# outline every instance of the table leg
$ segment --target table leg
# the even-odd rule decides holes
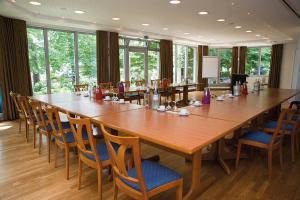
[[[232,174],[231,173],[229,166],[227,165],[223,159],[222,154],[222,153],[224,149],[224,138],[223,138],[218,141],[217,150],[217,160],[218,162],[228,175]]]
[[[192,200],[196,198],[202,193],[210,186],[212,185],[212,184],[215,180],[215,178],[211,178],[204,180],[206,181],[200,184],[201,169],[202,161],[202,151],[201,149],[192,155],[192,177],[191,184],[190,188],[188,192],[184,197],[184,200]]]

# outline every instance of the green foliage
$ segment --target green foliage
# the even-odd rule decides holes
[[[264,47],[262,48],[248,48],[247,50],[246,69],[246,73],[250,75],[269,75],[271,56],[271,48],[269,47]]]

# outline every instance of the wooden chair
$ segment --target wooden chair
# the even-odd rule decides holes
[[[66,178],[68,181],[69,177],[69,156],[70,148],[76,148],[77,144],[75,139],[70,125],[69,122],[61,122],[60,116],[58,110],[55,108],[46,108],[46,113],[49,120],[49,128],[50,128],[52,132],[51,132],[55,139],[54,150],[54,162],[55,160],[54,167],[58,166],[57,165],[58,153],[58,147],[62,150],[66,151],[65,152],[66,170]],[[88,136],[86,131],[84,131],[82,136],[84,144],[88,144]]]
[[[37,123],[39,135],[39,155],[41,152],[42,140],[42,136],[45,135],[47,139],[48,158],[48,162],[50,163],[51,151],[50,153],[51,146],[50,141],[51,143],[51,136],[52,130],[50,126],[49,125],[48,118],[45,113],[43,109],[42,104],[41,102],[37,101],[30,100],[29,102],[32,109]]]
[[[21,109],[24,114],[25,118],[25,124],[26,132],[25,137],[26,135],[26,140],[28,143],[28,139],[29,127],[31,126],[33,130],[33,146],[35,149],[36,139],[36,134],[37,122],[34,116],[34,114],[30,105],[29,104],[29,100],[27,96],[17,96],[18,101]]]
[[[266,149],[268,152],[268,163],[269,175],[269,179],[271,179],[272,175],[272,165],[273,151],[278,149],[279,151],[280,163],[281,168],[283,168],[282,147],[282,135],[280,134],[281,126],[283,125],[283,121],[285,117],[286,117],[290,114],[290,110],[286,109],[284,109],[280,114],[277,125],[274,132],[270,134],[260,131],[251,131],[246,133],[239,139],[238,144],[236,163],[236,168],[238,168],[241,149],[242,145],[246,145],[263,149]]]
[[[102,89],[111,89],[112,85],[112,83],[111,82],[108,82],[104,83],[99,83],[99,87]]]
[[[146,86],[146,84],[145,80],[137,80],[135,83],[136,86],[139,87]]]
[[[77,143],[78,153],[78,189],[80,189],[81,183],[82,167],[82,163],[84,163],[88,166],[92,168],[97,170],[98,182],[98,192],[100,195],[100,199],[102,199],[102,173],[104,168],[110,168],[110,163],[109,156],[107,150],[106,145],[102,143],[96,144],[95,140],[92,133],[91,122],[89,118],[81,119],[73,118],[68,115],[68,118],[74,135]],[[83,135],[83,131],[86,131],[88,136],[88,146],[85,142]]]
[[[130,196],[135,199],[148,199],[153,196],[157,194],[170,189],[176,186],[176,200],[182,200],[182,195],[183,179],[179,174],[172,170],[157,163],[145,160],[141,162],[141,157],[140,142],[138,137],[120,137],[109,134],[101,123],[101,129],[105,139],[106,145],[108,149],[112,167],[114,180],[114,199],[117,200],[118,190],[119,189],[126,193]],[[126,163],[125,156],[129,148],[132,151],[134,163],[135,168],[132,168],[132,163]],[[118,149],[113,148],[115,144],[119,145]]]
[[[281,133],[282,134],[291,138],[291,152],[292,162],[295,162],[295,159],[296,155],[295,155],[299,148],[298,135],[298,130],[300,122],[300,117],[299,110],[292,110],[293,106],[296,103],[291,102],[289,109],[291,109],[291,113],[292,112],[294,113],[290,115],[290,119],[284,117],[283,124],[280,131]],[[266,123],[264,130],[265,132],[274,133],[278,122],[276,121],[270,121]]]
[[[158,88],[161,87],[161,80],[159,79],[155,79],[157,80],[151,80],[151,87],[154,87],[154,84],[157,83],[157,86]]]
[[[88,90],[89,85],[87,84],[77,84],[79,85],[74,85],[74,88],[75,92],[85,91],[89,91]]]
[[[20,106],[20,104],[18,100],[18,96],[20,96],[19,94],[15,93],[12,91],[11,90],[10,95],[13,99],[15,106],[18,112],[19,118],[19,133],[21,132],[21,128],[22,122],[23,121],[25,122],[25,126],[26,126],[25,115],[22,110]]]
[[[130,87],[131,86],[131,82],[129,81],[122,81],[120,82],[124,84],[124,87]]]

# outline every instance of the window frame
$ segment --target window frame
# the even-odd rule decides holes
[[[51,94],[51,85],[50,68],[49,49],[49,44],[48,35],[49,31],[65,32],[74,34],[73,35],[74,43],[74,50],[73,48],[74,54],[74,62],[75,80],[75,84],[79,84],[80,83],[79,68],[79,53],[78,48],[79,50],[78,38],[78,34],[93,35],[97,36],[95,32],[70,31],[70,30],[59,29],[44,27],[34,26],[28,25],[26,28],[27,31],[27,28],[38,29],[43,31],[44,41],[45,64],[46,77],[47,93],[47,94]]]
[[[270,48],[271,52],[272,51],[272,47],[270,46],[250,46],[252,47],[247,47],[246,57],[245,64],[246,65],[247,65],[248,53],[248,49],[255,48],[259,49],[258,60],[259,58],[258,63],[257,69],[259,74],[256,75],[252,74],[252,76],[249,72],[249,75],[248,73],[249,77],[265,77],[270,75],[261,75],[261,49],[264,48]],[[270,57],[270,61],[271,63],[271,59]]]

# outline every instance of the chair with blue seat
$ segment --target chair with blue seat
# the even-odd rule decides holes
[[[25,122],[25,126],[26,126],[25,115],[22,110],[20,104],[19,99],[18,101],[18,96],[20,96],[20,95],[12,91],[11,90],[10,95],[13,98],[14,104],[17,110],[19,117],[19,132],[21,132],[21,128],[22,122],[23,121]],[[1,102],[1,98],[0,96],[0,100]]]
[[[122,137],[113,135],[107,132],[103,125],[101,125],[101,129],[104,137],[109,154],[111,162],[114,180],[114,199],[117,199],[119,189],[126,193],[130,196],[135,199],[148,199],[153,196],[162,192],[168,190],[172,188],[176,188],[176,199],[178,200],[182,199],[182,194],[183,180],[181,175],[174,171],[166,167],[154,162],[145,160],[141,162],[141,157],[140,142],[138,137]],[[133,163],[126,163],[126,160],[124,158],[129,148],[133,155]],[[117,151],[113,146],[118,143],[119,147]],[[134,162],[134,168],[131,167]]]
[[[284,119],[290,112],[291,111],[287,109],[283,109],[280,114],[277,125],[274,132],[269,133],[261,131],[252,131],[248,132],[241,136],[241,137],[238,142],[237,156],[236,161],[236,168],[238,168],[240,156],[242,145],[246,145],[263,149],[266,149],[268,152],[268,170],[270,180],[272,176],[272,165],[273,151],[275,150],[279,150],[280,165],[282,169],[283,168],[282,147],[282,139],[283,135],[281,133],[281,127],[283,124]]]
[[[50,150],[51,144],[50,146],[51,138],[51,130],[48,125],[48,120],[47,116],[46,116],[42,106],[42,103],[38,101],[29,100],[29,103],[31,107],[34,114],[35,120],[38,127],[39,137],[39,153],[41,153],[42,140],[42,136],[45,135],[47,139],[48,158],[48,162],[50,163]]]
[[[110,168],[110,162],[109,157],[105,143],[100,143],[96,144],[96,142],[93,136],[92,130],[91,123],[90,119],[86,118],[79,119],[77,118],[73,118],[68,115],[68,119],[71,126],[72,131],[76,139],[78,152],[78,189],[80,189],[81,183],[82,167],[82,163],[83,163],[92,168],[97,170],[98,186],[98,192],[100,195],[100,199],[102,199],[102,177],[103,169]],[[88,144],[84,143],[83,131],[86,131],[88,136]]]
[[[295,162],[295,153],[297,150],[299,145],[298,144],[298,140],[297,133],[300,122],[300,115],[298,111],[294,109],[293,110],[291,105],[289,109],[290,110],[289,114],[286,116],[284,118],[281,126],[280,129],[281,134],[285,135],[286,136],[291,137],[291,152],[292,162]],[[265,126],[264,131],[269,133],[273,133],[275,130],[278,122],[276,121],[268,121]]]
[[[58,154],[58,148],[65,151],[66,171],[66,178],[68,181],[69,177],[69,156],[70,148],[76,148],[77,144],[70,125],[68,121],[66,122],[62,122],[60,118],[59,111],[55,108],[47,107],[45,109],[48,119],[49,123],[48,128],[51,132],[55,139],[54,150],[54,161],[55,161],[54,165],[56,168],[57,164]],[[82,137],[85,144],[88,144],[88,136],[85,130]]]
[[[25,134],[26,140],[28,143],[29,127],[32,127],[33,131],[33,146],[35,149],[36,139],[36,132],[37,126],[38,128],[37,122],[34,116],[34,114],[31,107],[29,103],[29,98],[26,96],[17,96],[17,97],[19,104],[21,110],[24,115],[25,119],[25,128],[26,132]]]

